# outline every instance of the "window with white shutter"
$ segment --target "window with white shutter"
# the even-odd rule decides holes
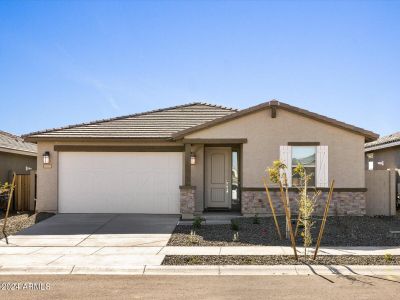
[[[316,186],[319,187],[329,187],[328,176],[328,146],[318,146],[317,149],[316,170]]]
[[[329,187],[328,176],[328,146],[305,146],[280,146],[280,161],[284,163],[287,167],[286,173],[288,180],[288,187],[301,185],[299,175],[293,174],[293,170],[298,164],[302,164],[310,178],[308,184],[309,186],[322,187]]]
[[[306,172],[310,177],[308,183],[309,186],[315,186],[316,180],[315,182],[316,166],[316,146],[292,146],[292,169],[296,168],[299,163],[305,168]],[[299,174],[296,174],[292,171],[293,175],[292,182],[293,186],[301,186],[300,178]]]

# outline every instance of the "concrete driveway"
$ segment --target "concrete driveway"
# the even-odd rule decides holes
[[[0,274],[12,274],[16,272],[63,273],[71,273],[72,271],[88,273],[127,268],[139,273],[143,272],[143,266],[159,266],[166,255],[159,255],[161,251],[167,243],[179,219],[177,215],[114,214],[59,214],[24,230],[13,236],[8,237],[8,245],[4,239],[0,240]]]
[[[178,215],[159,215],[137,214],[58,214],[24,230],[15,235],[8,238],[9,245],[13,246],[38,247],[99,247],[162,246],[166,245],[179,219]],[[5,240],[1,240],[0,243],[5,244]]]

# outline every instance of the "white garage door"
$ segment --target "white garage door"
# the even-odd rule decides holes
[[[180,198],[179,187],[182,183],[182,152],[177,152],[59,152],[59,189],[58,210],[62,213],[143,213],[178,214],[180,210]]]

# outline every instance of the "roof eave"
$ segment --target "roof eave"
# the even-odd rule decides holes
[[[367,152],[368,152],[385,149],[395,147],[400,147],[400,140],[396,141],[395,141],[387,143],[378,144],[373,146],[367,147],[366,147],[364,151]]]
[[[36,143],[38,142],[53,141],[53,142],[58,141],[80,142],[87,141],[93,142],[98,141],[112,141],[116,142],[121,141],[127,142],[125,141],[148,142],[159,142],[172,141],[171,137],[92,137],[82,137],[60,136],[28,136],[23,139],[26,141]]]
[[[15,154],[19,155],[30,156],[37,156],[37,152],[26,151],[22,150],[6,148],[4,147],[0,147],[0,152],[7,153]]]

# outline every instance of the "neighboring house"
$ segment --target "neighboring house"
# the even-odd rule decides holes
[[[30,170],[36,170],[37,162],[37,145],[32,143],[26,142],[20,137],[11,134],[0,130],[0,182],[11,182],[12,178],[12,172],[22,173],[26,173]]]
[[[219,210],[235,210],[247,215],[269,213],[263,182],[266,168],[279,158],[287,164],[291,194],[297,190],[294,186],[297,178],[291,176],[292,162],[303,162],[310,172],[314,174],[311,184],[325,192],[318,206],[319,212],[323,208],[330,181],[335,178],[335,191],[333,197],[333,213],[342,214],[365,215],[365,194],[364,143],[377,139],[378,134],[274,100],[239,111],[219,106],[200,103],[195,103],[132,115],[32,133],[25,136],[25,140],[38,143],[39,156],[44,156],[38,162],[38,179],[37,210],[67,213],[153,213],[182,214],[182,218],[189,218],[204,211]],[[277,187],[272,187],[272,196],[278,212],[283,213]]]
[[[366,170],[389,170],[387,169],[396,170],[400,170],[400,131],[387,136],[381,137],[375,141],[371,142],[365,144],[366,162]]]
[[[400,132],[397,132],[390,135],[386,136],[380,138],[375,141],[371,142],[365,144],[365,150],[366,164],[365,166],[366,170],[396,170],[397,196],[397,205],[400,206]]]

